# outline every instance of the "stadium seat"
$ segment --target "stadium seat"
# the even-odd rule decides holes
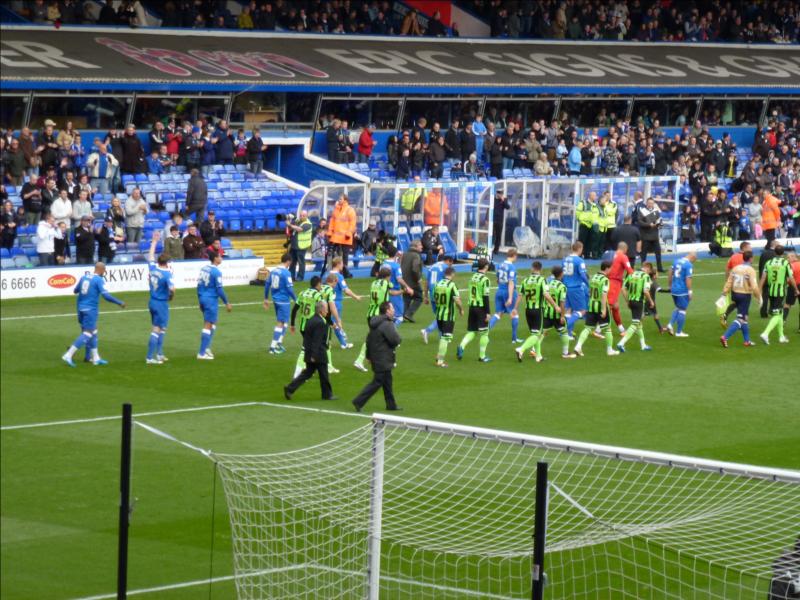
[[[0,258],[10,258],[11,255],[8,249],[4,248],[0,248]]]
[[[238,249],[232,248],[230,249],[225,251],[225,257],[228,258],[241,258],[242,256],[242,251]]]

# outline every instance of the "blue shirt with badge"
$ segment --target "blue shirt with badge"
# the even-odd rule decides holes
[[[223,288],[221,271],[215,265],[205,265],[201,270],[198,278],[197,293],[201,303],[216,303],[219,298],[223,303],[227,304],[228,300],[225,292]]]
[[[157,263],[151,262],[149,265],[149,277],[150,299],[155,301],[166,302],[170,300],[170,292],[174,290],[174,285],[172,281],[172,273],[167,269],[159,267]]]
[[[297,299],[293,288],[293,284],[290,271],[285,267],[281,266],[274,269],[270,274],[268,285],[265,285],[265,299],[269,299],[271,293],[274,303],[288,303]]]
[[[675,296],[689,296],[689,291],[688,282],[693,273],[693,265],[691,261],[686,258],[682,258],[674,262],[672,269],[671,295]]]
[[[563,259],[562,266],[564,275],[563,282],[567,288],[577,288],[589,284],[586,266],[582,257],[574,255],[569,255]]]

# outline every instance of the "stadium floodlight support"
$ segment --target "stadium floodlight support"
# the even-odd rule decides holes
[[[122,408],[121,454],[120,465],[119,529],[118,536],[117,599],[123,600],[127,598],[128,543],[130,512],[131,458],[132,432],[132,407],[131,403],[124,403]]]
[[[236,585],[240,599],[313,600],[354,598],[436,600],[521,600],[531,598],[543,586],[545,598],[587,600],[656,598],[670,600],[761,600],[767,596],[776,559],[795,542],[800,515],[800,471],[751,466],[380,414],[374,414],[370,423],[331,441],[300,450],[264,455],[206,454],[217,463],[230,513]],[[547,463],[548,485],[535,486],[539,463]],[[546,493],[547,509],[538,510],[534,496]],[[540,551],[531,551],[532,524],[534,529]]]

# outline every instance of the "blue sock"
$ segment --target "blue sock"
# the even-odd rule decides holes
[[[724,337],[729,340],[741,327],[741,325],[738,320],[734,320],[725,332]]]
[[[159,334],[155,332],[151,332],[148,344],[147,359],[152,359],[157,350],[158,340]]]
[[[670,327],[677,323],[679,318],[679,311],[678,309],[674,309],[671,316],[670,320],[668,324]]]
[[[491,315],[493,316],[490,319],[489,324],[488,326],[490,330],[493,329],[499,320],[499,316],[495,315]]]
[[[347,337],[344,331],[340,328],[334,330],[337,338],[341,346],[346,346],[348,342],[347,341]]]
[[[156,351],[158,356],[162,356],[163,354],[163,348],[165,333],[166,332],[162,330],[159,334],[158,337],[157,349]]]
[[[87,336],[82,332],[74,341],[71,345],[77,349],[82,348],[91,338],[91,336]]]
[[[582,318],[579,313],[572,313],[566,317],[567,330],[570,335],[574,334],[573,333],[574,327],[578,320]]]
[[[514,316],[511,320],[512,334],[512,339],[515,340],[517,339],[517,335],[519,322],[519,318]]]
[[[745,322],[741,324],[741,328],[745,343],[746,342],[750,342],[750,332],[749,323]]]
[[[438,320],[434,319],[425,330],[429,333],[431,333],[435,332],[438,327],[437,321]]]
[[[212,334],[212,330],[208,329],[203,329],[201,333],[201,341],[200,348],[198,354],[200,355],[205,354],[206,350],[208,350],[211,340]]]
[[[677,332],[679,333],[683,332],[684,324],[685,326],[686,317],[686,313],[683,311],[678,311],[677,320]]]

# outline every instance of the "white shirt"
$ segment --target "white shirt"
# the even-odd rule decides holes
[[[56,228],[45,221],[40,221],[37,228],[36,239],[36,245],[37,253],[45,254],[54,253],[54,241],[56,237]]]
[[[60,196],[54,200],[51,206],[51,214],[56,220],[56,224],[63,222],[68,226],[70,225],[70,219],[72,215],[72,208],[73,210],[72,202],[68,199],[62,200]]]

